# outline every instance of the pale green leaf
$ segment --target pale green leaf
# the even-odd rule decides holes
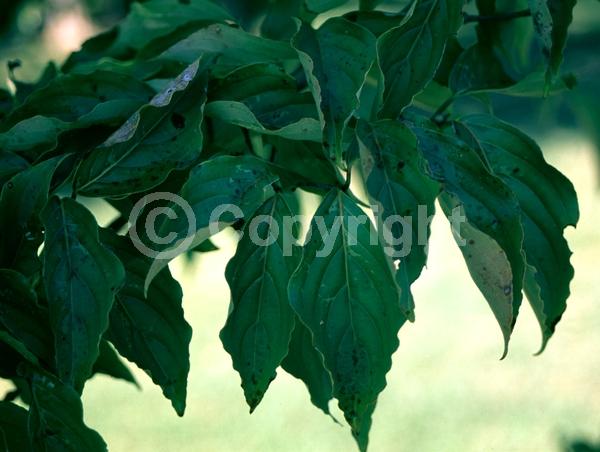
[[[455,137],[436,128],[424,126],[415,128],[420,149],[427,161],[429,175],[441,184],[442,192],[440,202],[442,208],[451,221],[456,240],[472,277],[489,304],[500,325],[504,338],[504,357],[507,352],[508,342],[516,320],[521,302],[525,264],[521,249],[523,240],[523,230],[521,225],[519,205],[510,189],[499,179],[490,173],[477,152]]]
[[[525,276],[524,289],[542,328],[543,339],[542,350],[553,333],[566,308],[566,301],[570,294],[569,284],[575,274],[570,262],[571,253],[562,231],[568,226],[575,226],[579,218],[579,213],[576,194],[571,182],[557,170],[546,162],[541,151],[535,142],[517,129],[490,116],[470,116],[460,120],[456,125],[459,132],[472,134],[484,153],[493,171],[514,193],[519,203],[524,234],[523,246],[527,265]]]
[[[182,207],[180,202],[170,202],[167,207],[173,209],[176,215],[172,218],[166,215],[160,215],[154,229],[158,237],[165,237],[169,234],[174,234],[173,239],[166,245],[152,243],[146,244],[153,250],[158,250],[153,256],[155,260],[150,268],[145,283],[145,291],[154,277],[173,258],[200,243],[214,234],[239,220],[238,214],[243,214],[244,218],[248,218],[268,199],[274,195],[273,185],[278,179],[267,171],[265,163],[251,156],[218,156],[195,167],[191,172],[187,181],[178,194],[186,203]],[[136,229],[143,230],[145,224],[137,224]],[[224,208],[221,213],[217,208]],[[186,247],[181,245],[188,243]]]
[[[290,302],[302,321],[312,332],[315,346],[323,356],[325,365],[333,378],[333,391],[358,443],[361,450],[366,450],[372,414],[379,394],[386,385],[386,374],[391,366],[391,356],[398,346],[397,332],[406,319],[400,309],[400,290],[395,281],[390,262],[379,244],[371,245],[371,237],[375,233],[369,219],[350,197],[334,188],[325,198],[315,214],[300,266],[293,275],[289,285]],[[325,227],[330,232],[322,234]]]
[[[252,412],[260,402],[270,383],[276,377],[276,370],[288,352],[288,346],[294,325],[294,313],[289,303],[287,289],[290,277],[299,263],[300,249],[294,244],[298,226],[292,222],[293,214],[282,196],[277,195],[267,201],[246,224],[235,255],[229,263],[225,275],[231,291],[231,308],[225,325],[220,334],[221,340],[226,351],[231,355],[234,367],[240,374],[246,399]]]

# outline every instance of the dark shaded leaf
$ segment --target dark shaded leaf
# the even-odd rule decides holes
[[[271,135],[276,135],[291,139],[321,141],[321,130],[314,101],[310,93],[300,93],[295,79],[286,74],[282,66],[261,63],[242,67],[210,86],[211,95],[206,110],[207,115],[227,123],[234,124],[255,131]]]
[[[28,428],[33,450],[41,450],[51,452],[77,452],[81,451],[102,452],[108,449],[99,434],[84,425],[82,405],[78,394],[71,388],[49,374],[31,371],[30,379],[32,399],[29,413]]]
[[[92,369],[92,374],[102,374],[110,376],[116,379],[120,379],[133,384],[139,387],[138,383],[128,367],[121,359],[117,353],[109,343],[108,341],[102,340],[99,347],[100,353]]]
[[[409,5],[399,13],[391,13],[380,11],[353,11],[344,15],[343,18],[349,21],[357,24],[369,30],[374,36],[379,37],[390,29],[399,26],[410,11]]]
[[[281,367],[287,372],[304,382],[310,394],[312,403],[326,414],[330,414],[328,403],[333,397],[333,389],[331,376],[323,364],[323,357],[319,351],[313,346],[312,334],[308,328],[297,318],[289,345],[289,352],[282,362]]]
[[[78,74],[59,76],[46,86],[30,95],[25,102],[13,111],[0,125],[0,131],[5,131],[19,122],[35,116],[43,116],[47,118],[54,118],[68,123],[75,122],[81,117],[97,109],[101,104],[119,99],[138,103],[147,101],[154,93],[146,84],[127,75],[101,71],[90,74]]]
[[[478,42],[498,59],[507,75],[517,81],[535,68],[539,62],[532,53],[535,39],[534,31],[529,19],[521,17],[510,20],[492,20],[480,23],[476,27]],[[504,15],[528,9],[528,0],[476,0],[477,7],[481,15],[487,16]]]
[[[321,193],[329,191],[330,187],[342,183],[339,178],[335,167],[332,163],[323,153],[320,143],[287,140],[280,137],[271,137],[267,139],[272,148],[269,168],[280,177],[281,182],[284,187],[294,188],[299,187],[307,190]]]
[[[449,81],[449,87],[455,92],[479,91],[490,90],[500,90],[509,87],[515,83],[515,80],[506,73],[502,64],[495,53],[481,44],[476,44],[463,51],[457,60],[451,71]]]
[[[201,126],[206,89],[205,70],[210,61],[202,60],[192,64],[147,104],[135,113],[113,134],[84,160],[77,170],[77,189],[81,194],[97,196],[123,195],[147,190],[161,183],[172,170],[187,168],[198,159],[202,148],[202,135]]]
[[[546,76],[547,83],[549,86],[553,79],[558,73],[563,60],[563,52],[567,41],[568,29],[573,19],[573,9],[576,4],[577,0],[529,0],[535,30],[542,43],[544,53],[548,60],[548,68]]]
[[[0,401],[0,450],[7,452],[15,452],[26,451],[29,447],[27,421],[28,414],[26,409],[14,404],[4,401]]]
[[[52,81],[53,79],[57,77],[58,73],[56,66],[53,62],[49,62],[44,69],[41,75],[37,81],[33,83],[19,81],[15,76],[14,71],[15,68],[11,68],[9,63],[9,77],[15,87],[15,93],[14,98],[16,104],[21,104],[32,93],[42,88]]]
[[[172,33],[178,29],[192,25],[198,28],[212,22],[221,22],[231,19],[230,15],[223,9],[213,2],[208,0],[191,0],[183,2],[178,0],[152,0],[142,3],[133,2],[130,14],[116,27],[110,31],[92,38],[84,43],[81,50],[72,54],[63,66],[63,70],[68,72],[89,61],[94,61],[107,56],[119,59],[125,59],[133,56],[151,42]]]
[[[114,299],[114,295],[120,287],[124,278],[124,269],[118,258],[98,241],[98,228],[93,215],[84,207],[72,199],[52,197],[42,212],[42,219],[45,229],[45,245],[43,253],[43,275],[48,303],[51,325],[55,338],[56,364],[58,375],[62,381],[80,391],[86,379],[90,376],[92,368],[98,357],[100,340],[108,326],[108,318]]]
[[[6,182],[16,174],[28,168],[29,166],[28,162],[24,159],[18,155],[11,152],[5,151],[0,151],[0,191]]]
[[[152,262],[134,249],[129,238],[120,236],[107,229],[101,229],[101,240],[125,263],[126,271],[125,285],[116,295],[114,305],[110,313],[110,323],[106,336],[123,356],[133,362],[150,376],[155,384],[161,387],[166,398],[170,400],[177,413],[182,416],[185,410],[189,364],[189,346],[193,330],[185,320],[182,305],[182,290],[176,280],[172,278],[168,268],[163,269],[156,277],[150,286],[146,298],[144,294],[144,281]]]
[[[447,40],[455,34],[461,23],[462,0],[418,0],[415,4],[413,14],[397,27],[391,29],[378,38],[377,46],[380,66],[383,73],[385,84],[383,103],[380,113],[380,117],[396,119],[402,110],[412,102],[413,97],[421,91],[433,77],[442,59]]]
[[[39,217],[40,212],[47,202],[50,185],[53,175],[63,158],[57,157],[31,167],[13,176],[3,187],[0,196],[0,210],[2,214],[0,221],[0,267],[12,268],[28,276],[39,270],[38,249],[43,240],[42,227]]]
[[[323,128],[323,145],[326,156],[341,165],[345,157],[344,133],[350,119],[359,106],[359,95],[368,73],[375,59],[375,38],[369,31],[342,18],[334,18],[327,21],[317,31],[304,23],[299,23],[299,30],[292,40],[292,44],[297,51],[313,95],[320,110],[321,127]]]
[[[370,200],[377,218],[378,229],[395,260],[400,260],[396,278],[398,284],[404,289],[402,305],[408,317],[414,317],[414,307],[409,287],[419,276],[426,262],[429,232],[429,217],[435,213],[434,203],[440,187],[425,174],[425,163],[417,148],[416,138],[410,130],[399,122],[384,120],[372,124],[362,121],[358,123],[357,134],[361,148],[361,157],[362,167]],[[385,237],[386,232],[392,234],[392,240]],[[398,244],[393,246],[389,243],[398,239]],[[405,277],[408,284],[404,284]]]
[[[240,29],[218,24],[220,25],[211,25],[196,32],[176,43],[156,58],[161,61],[174,61],[184,64],[190,64],[203,55],[216,55],[216,61],[211,69],[214,75],[225,75],[240,66],[258,63],[277,62],[296,59],[296,55],[288,43],[257,37]]]
[[[14,100],[12,96],[8,91],[4,89],[0,89],[0,122],[10,113],[12,109],[14,104]]]
[[[42,362],[51,369],[54,369],[54,362],[53,335],[47,318],[48,314],[46,310],[39,306],[36,294],[30,286],[30,282],[21,274],[13,270],[7,269],[0,269],[0,315],[0,326],[8,332],[21,343]]]
[[[304,0],[307,8],[311,11],[318,13],[322,13],[338,7],[343,5],[349,1],[347,0]]]

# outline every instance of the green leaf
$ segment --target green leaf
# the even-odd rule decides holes
[[[220,249],[211,241],[207,239],[189,251],[193,252],[202,253],[206,253],[216,251]]]
[[[69,74],[58,77],[44,87],[31,94],[24,103],[14,110],[0,125],[0,131],[4,132],[25,119],[40,116],[57,119],[68,123],[77,121],[81,117],[90,113],[101,104],[119,99],[137,103],[146,102],[154,93],[146,84],[130,76],[104,71],[99,71],[92,74]]]
[[[350,119],[359,107],[359,95],[371,67],[375,59],[375,38],[369,31],[342,18],[331,18],[317,30],[304,23],[299,23],[298,33],[293,37],[292,44],[298,53],[314,98],[319,108],[319,114],[323,131],[323,145],[326,155],[338,164],[342,164],[345,158],[344,133]]]
[[[36,294],[30,286],[30,282],[21,274],[11,269],[0,269],[0,308],[0,328],[4,329],[23,345],[50,369],[54,369],[54,362],[53,336],[49,324],[46,310],[39,306]]]
[[[0,146],[3,150],[18,153],[30,161],[39,160],[44,154],[57,148],[60,142],[63,146],[62,152],[67,152],[66,146],[70,137],[72,150],[82,153],[86,150],[88,140],[98,144],[142,105],[154,96],[154,91],[146,84],[130,76],[104,71],[98,71],[91,74],[77,74],[61,76],[43,88],[35,92],[0,125]]]
[[[98,231],[96,222],[92,214],[84,207],[72,199],[52,197],[42,212],[42,219],[45,229],[45,245],[43,255],[43,275],[48,303],[51,325],[55,338],[56,362],[57,373],[62,381],[78,390],[82,389],[85,380],[90,376],[92,368],[98,357],[100,340],[108,326],[108,318],[114,299],[114,295],[124,280],[124,270],[120,261],[98,241]]]
[[[154,277],[168,262],[188,248],[195,246],[219,231],[239,220],[236,214],[241,213],[247,219],[268,199],[274,195],[273,185],[278,179],[267,171],[265,163],[251,156],[220,156],[211,159],[195,167],[191,172],[188,180],[178,194],[186,204],[184,212],[180,201],[175,201],[168,204],[175,214],[171,218],[167,215],[160,215],[154,229],[159,237],[165,237],[169,234],[174,235],[172,240],[164,246],[153,244],[146,244],[150,249],[159,251],[152,253],[155,260],[150,268],[145,284],[145,291]],[[236,206],[240,211],[239,213],[226,208],[219,217],[217,208]],[[140,224],[135,228],[142,231],[144,226]],[[181,246],[188,242],[189,246]]]
[[[535,30],[542,43],[544,53],[548,60],[548,67],[546,75],[547,85],[550,85],[553,79],[558,73],[563,60],[563,52],[566,45],[568,33],[568,29],[573,19],[573,9],[576,4],[577,0],[529,0]]]
[[[429,217],[435,213],[434,203],[440,188],[425,174],[425,163],[417,148],[416,137],[408,128],[399,122],[383,120],[370,124],[361,120],[356,128],[360,146],[362,167],[370,200],[377,218],[378,229],[381,237],[384,230],[392,234],[393,239],[400,241],[396,246],[389,245],[394,254],[394,260],[400,260],[400,266],[396,278],[399,285],[407,290],[403,293],[403,306],[408,317],[414,317],[412,298],[409,287],[419,276],[426,262],[429,232]],[[407,285],[403,284],[403,277],[407,277]]]
[[[338,7],[343,5],[349,1],[347,0],[304,0],[306,5],[307,9],[316,13],[322,13]]]
[[[28,428],[33,450],[41,450],[51,452],[76,452],[80,451],[101,452],[108,450],[106,445],[98,433],[84,425],[82,404],[78,394],[71,388],[49,374],[32,371],[34,373],[30,376],[32,400],[30,408]]]
[[[152,262],[134,249],[129,238],[119,236],[107,229],[101,229],[101,241],[116,254],[125,265],[126,273],[125,284],[116,295],[114,305],[110,313],[110,323],[106,336],[121,354],[142,369],[152,378],[153,382],[161,387],[166,398],[170,400],[177,413],[182,416],[185,410],[189,365],[189,346],[193,330],[185,320],[182,305],[182,291],[180,285],[172,277],[168,268],[164,268],[156,277],[150,286],[146,298],[143,290],[145,278]]]
[[[566,74],[553,80],[550,85],[546,85],[545,72],[533,72],[516,82],[501,73],[496,60],[492,61],[488,59],[489,53],[481,53],[476,48],[471,55],[468,49],[459,59],[451,75],[450,85],[454,91],[467,94],[488,93],[495,93],[515,97],[528,97],[535,98],[556,95],[572,89],[576,86],[577,80],[573,74]]]
[[[475,44],[462,52],[453,67],[450,73],[449,86],[454,92],[465,92],[469,91],[473,92],[494,91],[505,89],[515,83],[515,80],[506,73],[502,64],[497,55],[488,48],[480,44]]]
[[[228,13],[214,2],[207,0],[192,0],[183,2],[178,0],[153,0],[142,3],[134,2],[131,6],[131,12],[117,27],[109,32],[97,36],[85,42],[81,50],[71,55],[63,67],[64,71],[69,72],[81,64],[109,56],[114,58],[121,59],[133,56],[151,42],[172,33],[178,29],[191,26],[197,28],[212,22],[222,22],[233,19]]]
[[[397,27],[389,30],[378,39],[377,46],[380,66],[384,76],[385,84],[383,103],[380,112],[380,117],[396,119],[411,102],[414,96],[424,89],[434,75],[442,59],[447,40],[455,34],[461,23],[462,0],[417,0],[412,15],[408,17]]]
[[[9,64],[9,78],[15,87],[15,92],[14,99],[16,104],[20,104],[32,93],[42,88],[55,78],[58,73],[56,66],[53,62],[48,62],[41,75],[37,81],[32,83],[30,82],[24,82],[17,79],[14,74],[14,69]],[[18,61],[18,65],[20,66],[20,61]]]
[[[0,151],[0,191],[5,183],[10,179],[16,174],[28,168],[29,166],[28,162],[24,159],[18,155],[14,153],[6,151]]]
[[[50,151],[55,151],[60,146],[62,153],[76,152],[82,154],[99,144],[140,106],[142,102],[123,99],[118,99],[99,104],[90,112],[83,115],[77,120],[73,122],[66,122],[59,119],[42,116],[35,116],[25,119],[0,136],[0,144],[6,150],[21,155],[30,161],[39,161],[44,159]]]
[[[576,194],[571,182],[557,170],[546,162],[541,151],[535,142],[517,129],[490,116],[468,116],[456,124],[458,132],[471,134],[484,152],[493,171],[513,191],[519,203],[524,234],[523,248],[527,264],[525,276],[524,289],[541,326],[543,335],[542,351],[565,310],[567,298],[570,294],[569,284],[575,273],[569,261],[571,253],[562,231],[568,226],[575,226],[579,218],[579,212]]]
[[[310,394],[311,402],[326,414],[330,415],[329,406],[329,402],[333,397],[333,389],[331,376],[323,364],[323,357],[313,345],[312,332],[297,318],[289,345],[289,352],[280,365],[285,371],[304,382]]]
[[[511,190],[499,179],[490,173],[477,152],[455,137],[434,127],[415,128],[420,149],[428,163],[429,175],[440,183],[443,191],[439,199],[442,209],[451,222],[456,239],[472,278],[486,299],[498,321],[504,337],[504,357],[507,352],[509,339],[513,329],[521,302],[525,264],[521,249],[523,238],[519,206]]]
[[[15,175],[4,185],[0,194],[0,210],[2,214],[0,221],[0,267],[12,268],[28,276],[39,270],[38,249],[43,240],[42,227],[39,218],[39,214],[47,201],[52,177],[63,158],[57,157],[31,167]]]
[[[496,60],[501,63],[504,72],[514,80],[518,80],[536,68],[539,62],[532,56],[532,50],[535,38],[533,29],[527,19],[521,18],[510,20],[495,20],[479,23],[476,27],[478,44],[495,56]],[[476,4],[480,15],[487,16],[504,15],[528,9],[528,0],[477,0]]]
[[[300,265],[291,278],[289,289],[290,300],[301,321],[311,330],[315,347],[323,355],[325,365],[333,378],[333,391],[362,451],[366,449],[372,414],[379,394],[386,385],[385,376],[391,366],[391,356],[398,346],[397,332],[405,320],[400,308],[400,290],[394,279],[391,264],[380,245],[371,245],[371,237],[375,232],[366,214],[343,192],[333,189],[325,198],[315,213]]]
[[[316,108],[313,98],[309,93],[300,93],[296,81],[284,71],[283,67],[273,64],[261,63],[242,67],[210,85],[210,98],[206,109],[207,115],[228,123],[266,134],[282,136],[291,139],[321,141],[321,131]]]
[[[0,328],[0,351],[2,351],[3,360],[0,364],[0,371],[3,375],[3,377],[9,378],[18,377],[18,369],[21,363],[30,364],[36,366],[40,366],[40,363],[36,356],[32,354],[24,344],[2,328]]]
[[[14,104],[14,100],[10,92],[4,89],[0,89],[0,122],[10,113],[12,109]]]
[[[289,303],[287,289],[290,277],[300,261],[299,249],[295,245],[297,224],[291,222],[294,215],[281,195],[276,195],[257,210],[253,219],[247,222],[243,236],[238,244],[236,253],[227,266],[225,275],[231,291],[231,306],[227,321],[220,335],[225,350],[231,355],[234,367],[240,374],[245,396],[251,412],[259,405],[271,381],[276,377],[276,370],[288,352],[288,346],[294,325],[294,313]]]
[[[330,187],[342,183],[339,178],[335,167],[332,163],[323,153],[320,143],[307,141],[287,140],[280,137],[270,137],[267,142],[272,146],[270,163],[269,168],[280,177],[281,185],[293,189],[299,186],[307,190],[321,193],[329,191]]]
[[[203,118],[203,108],[206,97],[205,90],[205,71],[209,61],[203,60],[194,63],[187,68],[161,92],[132,116],[100,146],[91,153],[80,165],[77,172],[77,191],[85,195],[102,196],[121,195],[145,191],[161,183],[172,170],[187,168],[198,159],[202,148],[202,134],[200,126]]]
[[[261,35],[272,39],[289,40],[295,32],[295,30],[293,18],[297,17],[310,23],[318,14],[306,8],[304,0],[283,0],[285,1],[269,2],[265,13],[265,17],[261,25]]]
[[[435,73],[434,81],[438,84],[445,87],[449,86],[449,80],[450,74],[457,62],[458,58],[464,50],[462,45],[456,36],[452,36],[447,40],[442,59]],[[430,87],[432,83],[426,87]]]
[[[399,25],[410,11],[410,2],[400,13],[391,13],[380,11],[353,11],[344,15],[343,18],[349,21],[368,29],[374,36],[379,37],[390,29]]]
[[[98,358],[94,364],[92,371],[93,374],[104,374],[112,377],[116,379],[120,379],[133,384],[139,387],[138,384],[130,370],[122,360],[112,346],[105,340],[101,340],[99,349],[100,351]]]
[[[230,101],[215,101],[207,105],[206,110],[206,115],[213,118],[257,132],[267,135],[279,136],[285,138],[293,140],[298,140],[321,141],[321,129],[318,121],[312,118],[302,118],[295,122],[281,127],[272,129],[265,127],[252,111],[244,104],[240,102]]]
[[[256,63],[275,62],[281,62],[285,60],[296,60],[296,55],[288,43],[262,38],[243,31],[241,29],[219,24],[220,25],[211,25],[196,32],[178,42],[163,52],[156,58],[161,61],[173,61],[185,64],[190,64],[203,55],[216,55],[216,61],[211,69],[213,74],[224,76],[238,67]]]
[[[7,452],[14,452],[25,451],[29,448],[27,424],[27,410],[17,405],[8,402],[0,401],[0,449]]]

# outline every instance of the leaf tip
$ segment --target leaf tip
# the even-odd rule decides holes
[[[549,341],[551,334],[544,334],[542,340],[542,342],[540,348],[537,352],[532,355],[534,356],[540,356],[545,350]]]
[[[183,417],[185,413],[186,409],[186,404],[185,400],[181,400],[173,399],[172,401],[172,405],[176,413],[179,417]]]
[[[509,345],[510,337],[510,333],[504,336],[504,347],[503,352],[500,358],[500,361],[504,360],[508,354]]]

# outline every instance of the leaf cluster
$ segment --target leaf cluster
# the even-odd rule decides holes
[[[128,234],[153,215],[148,206],[132,225],[128,221],[136,203],[157,192],[175,193],[189,205],[196,221],[191,232],[183,215],[163,215],[157,218],[157,236],[176,235],[161,251],[189,239],[195,254],[215,249],[208,239],[217,231],[231,226],[245,233],[224,273],[231,290],[231,307],[220,337],[237,371],[251,412],[257,407],[280,368],[305,382],[314,405],[329,414],[329,400],[336,399],[361,450],[367,449],[371,418],[398,345],[399,328],[416,317],[411,287],[426,264],[429,229],[396,222],[390,232],[394,237],[411,236],[413,246],[399,258],[390,258],[380,239],[390,218],[435,215],[436,203],[450,220],[458,212],[463,218],[455,235],[471,276],[497,319],[507,348],[525,294],[539,322],[545,347],[566,308],[573,271],[563,229],[577,224],[579,213],[574,186],[545,160],[539,146],[520,130],[488,113],[471,114],[461,101],[488,102],[488,93],[525,97],[548,95],[568,89],[572,79],[560,75],[560,64],[575,1],[527,0],[419,0],[403,2],[360,1],[358,7],[343,0],[222,1],[198,0],[153,0],[133,4],[129,15],[115,27],[89,40],[58,69],[51,65],[36,84],[17,84],[14,92],[0,91],[0,377],[13,381],[17,390],[0,403],[0,445],[9,450],[106,450],[101,437],[84,424],[80,396],[88,379],[98,372],[136,383],[121,356],[144,370],[161,389],[179,416],[184,414],[192,328],[184,318],[181,287],[168,271],[168,260],[142,254]],[[284,237],[299,237],[295,226],[285,221],[299,212],[297,190],[315,192],[321,199],[305,243],[288,247]],[[88,199],[102,198],[120,213],[108,227],[99,227]],[[210,214],[222,204],[238,205],[244,216],[224,215],[216,225]],[[267,216],[256,231],[268,244],[258,246],[251,238],[252,218]],[[363,221],[365,204],[373,211],[375,222]],[[330,242],[322,233],[323,227],[338,231]],[[368,195],[364,203],[357,198],[361,186]],[[172,200],[162,206],[178,210]]]

